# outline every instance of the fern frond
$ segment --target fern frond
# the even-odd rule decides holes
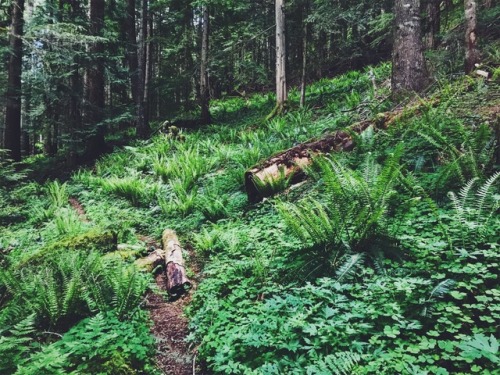
[[[353,274],[357,266],[363,261],[365,257],[365,253],[357,253],[353,254],[347,255],[345,260],[343,264],[339,266],[336,272],[337,280],[338,281],[342,280],[343,278]]]
[[[327,370],[336,375],[345,375],[352,374],[352,371],[356,365],[360,362],[361,358],[360,354],[352,352],[337,352],[339,353],[332,354],[325,356],[324,361],[327,366]]]
[[[472,179],[468,182],[460,189],[459,193],[460,201],[460,205],[461,209],[465,211],[465,208],[468,206],[470,194],[471,191],[478,179],[477,177]]]
[[[493,206],[488,208],[490,212],[484,213],[483,211],[485,208],[485,204],[491,195],[491,191],[496,181],[500,176],[500,171],[498,171],[489,178],[484,184],[480,186],[475,195],[479,198],[476,201],[477,216],[478,220],[481,216],[491,215],[498,207]]]
[[[432,301],[439,298],[442,298],[451,291],[452,288],[456,285],[456,281],[455,281],[451,279],[445,279],[436,286],[431,292],[427,300]]]

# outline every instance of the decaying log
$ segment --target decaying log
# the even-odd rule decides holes
[[[245,172],[245,188],[250,202],[257,202],[267,196],[271,195],[271,191],[264,191],[258,186],[267,184],[274,180],[282,178],[289,179],[290,183],[295,183],[304,179],[305,175],[302,170],[311,163],[313,155],[342,151],[351,151],[354,147],[354,142],[350,133],[355,132],[359,134],[368,128],[373,123],[370,121],[364,121],[354,125],[348,130],[340,130],[321,139],[317,140],[311,140],[293,147],[283,152],[277,154]]]
[[[368,120],[356,123],[345,129],[337,131],[320,139],[314,139],[298,145],[277,154],[246,171],[244,178],[246,191],[250,202],[258,202],[264,198],[277,192],[272,189],[264,189],[261,187],[272,183],[277,180],[284,178],[292,184],[302,181],[305,177],[303,168],[311,164],[314,155],[353,150],[355,145],[353,135],[362,133],[370,127],[385,129],[411,115],[415,115],[424,107],[431,107],[439,103],[439,99],[434,98],[427,101],[422,101],[415,105],[393,111],[378,114],[374,120]]]
[[[167,228],[163,233],[162,237],[163,245],[163,249],[165,256],[166,271],[167,277],[167,290],[172,296],[176,297],[181,295],[191,287],[191,283],[186,276],[185,263],[182,254],[182,248],[178,239],[174,231]]]
[[[159,249],[155,249],[155,250],[151,252],[148,256],[136,260],[135,263],[137,267],[145,271],[150,272],[154,270],[165,261],[165,254],[163,250]]]

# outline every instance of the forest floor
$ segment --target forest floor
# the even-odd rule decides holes
[[[498,215],[499,192],[498,115],[500,85],[466,76],[438,87],[428,100],[438,97],[440,102],[417,111],[407,108],[406,115],[384,130],[371,127],[358,136],[352,151],[333,153],[306,172],[309,178],[297,187],[281,175],[261,188],[274,194],[258,203],[249,201],[245,187],[245,172],[282,151],[345,129],[357,122],[380,120],[380,115],[404,106],[389,100],[390,65],[386,64],[312,84],[308,89],[309,108],[298,108],[298,92],[291,92],[291,101],[297,105],[285,115],[263,122],[274,104],[274,97],[263,95],[212,102],[213,125],[194,130],[167,129],[148,141],[138,141],[100,158],[93,168],[81,168],[65,181],[40,182],[0,165],[0,176],[10,176],[10,185],[0,186],[0,350],[0,374],[91,373],[126,374],[298,374],[372,373],[494,374],[497,362],[495,327],[498,320]],[[147,255],[147,249],[160,248],[159,240],[165,227],[176,231],[182,246],[192,289],[178,300],[169,300],[164,273],[154,276],[137,270],[135,262]],[[381,214],[362,218],[367,202]],[[43,159],[33,158],[31,168],[39,173]],[[349,251],[357,242],[361,235],[359,254]],[[349,226],[340,226],[335,220],[340,216]],[[336,235],[337,227],[350,229]],[[458,194],[465,199],[451,201]]]
[[[164,374],[181,375],[193,374],[194,358],[194,354],[191,347],[185,340],[188,334],[188,321],[182,312],[190,300],[189,294],[175,301],[167,301],[164,296],[154,292],[150,292],[147,296],[147,301],[146,305],[153,323],[152,332],[157,341],[157,349],[156,363],[158,367]],[[159,273],[155,279],[159,289],[166,292],[166,278],[164,273]]]
[[[146,299],[146,308],[149,312],[152,323],[151,331],[156,340],[157,349],[155,362],[157,367],[165,374],[174,375],[185,375],[199,373],[196,361],[196,350],[193,345],[188,343],[186,339],[189,333],[188,320],[184,313],[184,311],[191,301],[192,294],[196,288],[198,275],[200,270],[198,263],[194,261],[190,265],[192,287],[187,293],[175,299],[169,299],[167,288],[167,282],[166,275],[163,271],[155,275],[155,280],[158,290],[148,292]],[[159,248],[159,244],[149,237],[143,237],[149,247]],[[192,249],[188,249],[190,256],[194,254]]]

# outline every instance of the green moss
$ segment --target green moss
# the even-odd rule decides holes
[[[85,251],[96,250],[105,253],[115,251],[117,247],[117,234],[112,231],[104,231],[100,229],[93,229],[85,233],[74,236],[69,236],[59,241],[50,244],[43,247],[38,251],[27,256],[18,263],[17,268],[21,268],[29,264],[41,264],[49,258],[54,256],[63,251]]]

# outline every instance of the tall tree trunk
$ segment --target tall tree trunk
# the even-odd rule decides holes
[[[104,152],[106,147],[104,136],[106,131],[102,123],[105,104],[105,87],[104,64],[102,55],[104,51],[104,47],[102,41],[96,41],[90,45],[89,53],[92,58],[92,63],[88,68],[86,74],[86,85],[85,83],[87,105],[86,114],[87,126],[95,127],[93,134],[87,139],[86,150],[87,157],[93,158],[98,156]],[[92,36],[102,36],[102,32],[104,25],[105,2],[101,0],[89,0],[89,8],[90,32]]]
[[[138,105],[137,99],[138,97],[137,93],[138,85],[138,58],[137,51],[136,28],[136,20],[135,16],[136,6],[136,0],[127,0],[127,15],[125,25],[128,45],[127,51],[127,55],[130,79],[131,87],[131,93],[133,101],[136,106]]]
[[[149,13],[148,19],[147,30],[146,56],[145,65],[144,95],[145,111],[145,118],[149,128],[149,122],[151,118],[151,105],[152,99],[151,90],[151,84],[153,79],[154,59],[154,51],[153,38],[154,34],[153,21],[153,14]],[[146,136],[149,136],[149,129],[148,130]]]
[[[480,54],[477,45],[477,4],[475,0],[464,0],[465,14],[466,29],[465,34],[465,73],[467,74],[471,72],[475,69],[475,65],[480,61]]]
[[[392,90],[394,95],[402,94],[413,91],[416,92],[422,92],[428,84],[428,76],[423,53],[423,46],[421,38],[420,11],[420,0],[396,0],[395,5],[395,36],[392,60],[393,64],[392,69]]]
[[[305,106],[306,90],[307,62],[307,58],[308,36],[308,24],[306,21],[308,10],[308,5],[307,1],[304,5],[304,10],[302,19],[303,25],[303,35],[302,62],[301,85],[300,102],[300,106],[303,107]]]
[[[149,137],[150,130],[147,116],[145,92],[146,80],[147,49],[146,45],[147,41],[148,25],[148,0],[142,0],[141,15],[141,26],[139,34],[138,59],[138,67],[137,71],[138,77],[137,102],[137,121],[136,132],[138,137],[143,139]]]
[[[23,24],[24,0],[17,0],[12,2],[11,21],[11,27],[9,39],[11,53],[9,58],[8,79],[8,85],[6,95],[6,104],[5,127],[4,145],[5,149],[9,150],[9,157],[16,161],[21,160],[21,100],[22,86],[21,82],[22,64],[22,46]]]
[[[200,87],[201,121],[205,124],[209,124],[211,121],[211,117],[209,109],[210,99],[208,73],[207,69],[208,67],[209,36],[209,13],[208,6],[204,4],[203,9],[202,40],[201,47],[201,57],[200,80]]]
[[[283,111],[287,98],[286,62],[286,49],[285,26],[285,8],[284,0],[275,0],[275,7],[276,29],[276,88],[277,106],[278,112]]]
[[[426,6],[428,21],[428,26],[426,36],[425,38],[426,42],[426,47],[429,49],[435,49],[437,45],[437,36],[440,31],[440,21],[441,17],[440,12],[440,8],[441,0],[428,0],[427,7]]]

